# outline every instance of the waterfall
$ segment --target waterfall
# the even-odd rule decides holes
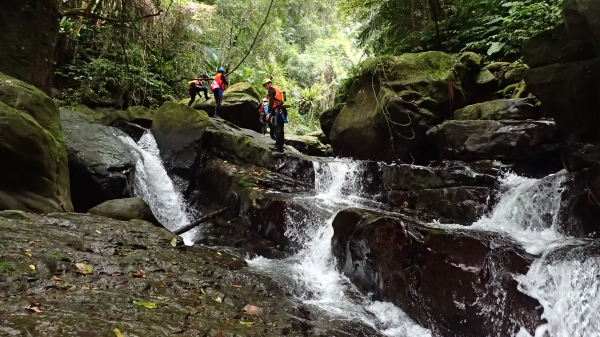
[[[290,286],[295,297],[304,303],[318,308],[331,316],[347,320],[361,321],[377,330],[385,336],[405,337],[431,336],[431,332],[413,322],[405,313],[390,303],[372,301],[351,284],[349,280],[337,270],[334,258],[331,251],[331,241],[333,234],[332,220],[341,209],[361,205],[362,183],[361,179],[363,167],[358,162],[338,160],[320,163],[315,161],[315,183],[317,194],[313,196],[300,196],[296,198],[297,202],[310,205],[312,211],[307,214],[296,215],[291,208],[287,214],[286,222],[287,228],[286,237],[295,241],[301,248],[291,257],[281,260],[273,260],[258,258],[248,261],[250,265]]]
[[[137,159],[134,182],[134,194],[142,199],[148,204],[158,221],[168,229],[172,231],[182,227],[190,223],[190,218],[184,198],[176,189],[171,179],[169,178],[160,158],[156,141],[150,131],[147,131],[140,139],[137,144],[130,137],[118,136],[123,142],[131,147],[133,153]],[[194,231],[193,230],[182,235],[185,244],[191,245],[193,239]]]
[[[577,337],[600,336],[600,254],[585,254],[599,250],[595,243],[585,240],[565,236],[558,231],[558,222],[564,183],[570,176],[566,173],[557,173],[541,179],[530,179],[508,173],[502,180],[500,200],[491,213],[469,227],[459,227],[463,229],[493,231],[509,237],[529,253],[539,256],[532,264],[526,275],[515,275],[520,291],[538,300],[544,309],[542,317],[548,321],[535,331],[534,337]],[[525,329],[521,329],[516,337],[532,337]],[[439,227],[446,227],[446,225],[435,224]]]

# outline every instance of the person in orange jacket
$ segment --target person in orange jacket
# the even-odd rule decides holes
[[[273,150],[279,152],[283,152],[284,140],[284,127],[285,119],[284,114],[285,112],[283,106],[284,100],[282,91],[280,89],[273,85],[271,79],[266,79],[263,83],[264,88],[268,91],[269,102],[268,103],[268,114],[267,119],[270,120],[275,132],[275,146],[270,148]]]
[[[214,78],[212,83],[210,87],[216,101],[215,111],[214,116],[216,118],[220,118],[219,114],[221,103],[223,97],[223,93],[227,85],[229,84],[225,73],[226,72],[224,67],[219,67],[216,75]]]

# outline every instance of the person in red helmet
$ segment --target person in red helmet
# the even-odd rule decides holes
[[[219,114],[221,103],[223,97],[223,93],[227,85],[229,84],[226,76],[224,67],[219,67],[216,75],[213,80],[213,81],[210,87],[216,101],[215,111],[214,116],[216,118],[220,118]]]

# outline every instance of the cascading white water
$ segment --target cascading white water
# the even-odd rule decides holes
[[[176,230],[190,223],[190,219],[183,196],[175,189],[173,182],[168,176],[160,158],[156,141],[150,131],[147,131],[136,144],[130,137],[120,136],[118,137],[132,148],[132,152],[137,158],[136,168],[134,182],[134,194],[138,197],[142,198],[150,207],[157,219],[169,230]],[[191,245],[194,234],[193,230],[182,235],[185,244]]]
[[[470,227],[459,227],[463,229],[493,231],[508,236],[519,244],[530,254],[541,255],[532,264],[526,275],[515,275],[520,291],[538,300],[545,310],[541,317],[549,321],[536,329],[534,337],[577,337],[600,336],[600,260],[600,256],[587,256],[584,251],[589,248],[590,243],[585,240],[564,236],[557,229],[560,208],[564,182],[569,176],[565,173],[558,173],[538,180],[520,177],[514,174],[508,174],[502,180],[503,193],[490,215],[485,216]],[[521,329],[516,337],[532,337],[525,329]],[[435,224],[441,228],[448,225]]]
[[[431,336],[431,332],[414,322],[398,308],[389,303],[372,301],[351,284],[349,280],[336,270],[335,261],[331,251],[331,241],[333,234],[332,220],[341,209],[361,205],[361,168],[359,163],[350,161],[331,161],[322,163],[314,163],[316,175],[315,183],[317,192],[316,196],[297,198],[298,202],[305,201],[315,210],[307,214],[296,215],[291,208],[286,217],[286,237],[296,242],[300,248],[298,252],[289,258],[281,260],[273,260],[258,258],[249,261],[250,265],[293,287],[295,296],[304,303],[314,306],[335,317],[362,322],[374,328],[384,335],[399,337],[404,336],[408,337]]]

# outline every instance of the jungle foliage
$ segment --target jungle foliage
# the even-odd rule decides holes
[[[340,0],[340,8],[347,15],[363,23],[359,37],[363,46],[369,47],[371,51],[377,54],[398,54],[408,52],[435,50],[457,53],[465,51],[471,51],[487,56],[489,60],[503,60],[514,61],[520,58],[520,49],[523,42],[536,34],[553,27],[561,21],[562,0],[377,0]]]

